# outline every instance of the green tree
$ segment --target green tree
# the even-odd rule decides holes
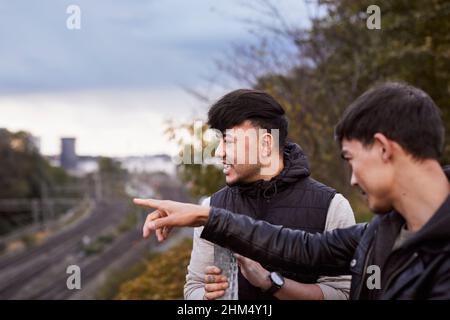
[[[72,182],[73,178],[69,177],[63,169],[52,167],[45,158],[41,155],[36,147],[32,135],[23,131],[15,132],[11,132],[5,129],[0,129],[0,198],[37,198],[42,196],[43,189],[48,190],[56,186]]]
[[[450,3],[446,0],[403,0],[395,1],[381,0],[376,3],[381,8],[381,30],[369,30],[366,25],[368,6],[374,3],[369,0],[329,0],[307,1],[320,9],[321,14],[310,18],[310,26],[305,28],[289,23],[278,10],[275,2],[268,0],[252,1],[262,6],[254,12],[265,12],[264,19],[252,21],[253,34],[257,35],[256,43],[234,46],[232,52],[220,62],[219,69],[243,86],[263,89],[275,96],[286,108],[290,122],[290,139],[301,144],[309,156],[313,177],[337,188],[351,199],[355,211],[365,210],[356,194],[349,187],[349,172],[339,159],[339,149],[334,140],[334,127],[343,111],[352,101],[371,86],[383,81],[404,81],[421,88],[430,94],[442,111],[446,127],[450,124]],[[450,147],[446,145],[441,161],[444,165],[450,161]],[[447,130],[447,142],[450,135]]]
[[[181,150],[179,156],[182,158],[189,159],[188,163],[181,162],[178,166],[178,174],[181,180],[186,183],[191,194],[196,197],[208,196],[217,191],[226,183],[221,169],[216,165],[207,163],[214,158],[214,154],[208,154],[203,158],[205,148],[209,144],[214,142],[214,137],[209,137],[205,134],[208,128],[205,124],[199,130],[195,130],[194,122],[201,121],[197,119],[189,123],[176,123],[169,121],[166,128],[166,133],[170,141],[175,142]],[[194,157],[196,152],[202,153],[202,163],[196,165]],[[200,147],[195,148],[196,145]]]

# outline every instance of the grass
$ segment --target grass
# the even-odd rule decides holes
[[[20,239],[24,245],[28,248],[33,246],[37,244],[37,240],[35,234],[29,234],[22,236]]]
[[[95,299],[100,300],[109,300],[114,298],[119,292],[120,286],[124,283],[141,275],[145,270],[145,260],[139,262],[135,264],[130,268],[126,270],[112,270],[107,274],[106,279],[107,279],[97,291],[95,295]]]
[[[131,299],[136,300],[154,300],[177,299],[183,299],[183,291],[187,269],[190,258],[192,243],[192,239],[184,239],[181,243],[162,253],[155,254],[146,260],[144,267],[144,271],[138,276],[120,285],[118,292],[114,299],[125,300]]]

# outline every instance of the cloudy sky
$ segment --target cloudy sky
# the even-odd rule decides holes
[[[65,136],[77,137],[77,150],[79,154],[119,156],[148,154],[165,152],[174,154],[174,146],[167,143],[163,133],[165,119],[187,119],[205,112],[206,106],[181,89],[187,87],[207,91],[205,78],[214,76],[217,71],[213,62],[233,43],[242,43],[253,39],[241,19],[254,18],[255,13],[238,0],[166,0],[162,1],[130,0],[125,1],[109,0],[0,0],[0,126],[13,130],[27,130],[41,139],[41,151],[46,154],[59,153],[59,138]],[[305,19],[301,0],[278,1],[281,11],[291,19]],[[66,27],[67,7],[74,4],[81,8],[81,30],[70,30]]]

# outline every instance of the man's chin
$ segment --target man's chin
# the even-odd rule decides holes
[[[239,181],[235,180],[226,180],[226,185],[229,187],[233,187],[239,184]]]
[[[234,172],[227,175],[225,177],[225,181],[227,186],[232,187],[240,185],[243,185],[251,183],[255,181],[254,176],[255,175],[245,175],[241,174],[239,175],[235,175]]]
[[[226,185],[229,187],[233,187],[238,185],[242,185],[241,184],[245,182],[243,182],[241,177],[236,176],[232,177],[230,176],[226,176],[225,179]]]
[[[375,204],[371,205],[369,202],[369,206],[370,210],[376,214],[380,214],[380,215],[388,213],[392,211],[394,209],[390,206],[384,205],[379,205]]]

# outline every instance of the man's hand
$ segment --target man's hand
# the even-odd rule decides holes
[[[225,294],[225,289],[229,287],[228,280],[226,276],[220,274],[221,270],[217,267],[213,266],[207,266],[205,272],[205,291],[204,300],[212,300],[217,299],[221,297]]]
[[[143,237],[147,239],[152,231],[156,231],[157,240],[161,242],[166,239],[172,227],[176,226],[181,227],[188,226],[195,227],[203,225],[208,221],[210,207],[165,200],[145,199],[134,199],[133,202],[137,205],[148,208],[154,208],[156,210],[149,214],[143,227]]]
[[[252,285],[259,288],[263,290],[268,290],[271,286],[271,282],[269,278],[270,272],[262,267],[260,263],[245,257],[238,254],[233,254],[236,258],[242,274]]]

